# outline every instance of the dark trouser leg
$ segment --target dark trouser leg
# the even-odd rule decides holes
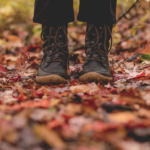
[[[37,23],[41,23],[57,24],[61,24],[70,22],[74,21],[73,3],[73,0],[35,0],[35,8],[33,21]]]
[[[102,23],[114,24],[116,21],[116,0],[80,0],[80,7],[78,17],[77,19],[80,21],[95,23],[100,23],[104,24]]]

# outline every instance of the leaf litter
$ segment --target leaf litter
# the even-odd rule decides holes
[[[132,31],[128,27],[132,25],[134,21],[138,22],[137,18],[132,20],[124,22],[124,20],[118,23],[114,30],[113,36],[114,38],[113,49],[109,54],[109,62],[113,78],[113,82],[109,83],[94,83],[84,84],[79,82],[79,73],[82,69],[85,58],[84,47],[85,26],[79,28],[81,35],[76,33],[78,27],[68,28],[71,32],[69,35],[69,45],[76,44],[81,44],[81,48],[76,49],[70,56],[70,67],[68,71],[69,81],[67,85],[39,85],[35,83],[35,77],[42,55],[42,42],[36,42],[37,38],[33,37],[30,44],[26,45],[24,41],[27,34],[22,33],[25,37],[19,38],[19,35],[12,35],[8,32],[4,31],[3,41],[0,48],[1,53],[0,58],[0,150],[56,150],[67,149],[72,150],[76,149],[83,150],[137,150],[150,149],[150,62],[150,43],[148,33],[150,29],[146,22],[149,18],[145,21],[145,25],[141,27],[136,35],[126,40],[125,39],[130,36]]]

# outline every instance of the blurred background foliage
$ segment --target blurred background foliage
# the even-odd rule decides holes
[[[31,20],[31,17],[33,13],[34,1],[35,0],[12,0],[14,1],[10,0],[1,0],[0,3],[0,27],[7,28],[9,24],[10,25],[18,23],[29,23],[29,20]]]
[[[23,26],[32,34],[33,31],[34,33],[39,31],[40,27],[39,25],[33,23],[32,21],[34,6],[34,0],[0,0],[0,36],[1,36],[2,31],[6,29],[11,29],[15,28],[16,23],[17,25],[19,24]],[[117,17],[118,17],[128,9],[135,1],[136,0],[126,0],[128,1],[122,0],[118,0],[117,11]],[[74,0],[74,4],[75,16],[77,16],[79,4],[79,0]],[[76,22],[74,23],[69,24],[71,25],[78,25],[83,24],[80,22]]]

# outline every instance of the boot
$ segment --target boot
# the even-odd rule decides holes
[[[43,30],[41,36],[42,40],[44,41],[43,48],[44,56],[39,67],[38,72],[36,78],[36,82],[40,84],[65,84],[69,81],[67,81],[68,76],[67,78],[68,57],[69,59],[68,53],[68,49],[67,30],[67,25],[58,26],[42,25]]]
[[[82,82],[89,83],[89,82],[110,81],[112,80],[112,78],[109,66],[108,59],[108,54],[109,50],[108,50],[110,46],[109,43],[110,37],[112,40],[111,36],[112,24],[111,26],[106,24],[102,25],[97,25],[89,23],[87,24],[87,28],[86,41],[85,39],[86,45],[85,51],[86,53],[86,58],[85,63],[83,69],[80,73],[80,78],[78,79]]]

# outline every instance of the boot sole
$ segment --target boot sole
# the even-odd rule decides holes
[[[86,83],[93,82],[98,82],[103,81],[104,82],[108,82],[113,80],[113,78],[111,77],[104,76],[95,72],[91,72],[87,73],[79,77],[79,81],[82,82]]]
[[[36,83],[41,84],[53,84],[57,85],[62,84],[67,84],[68,82],[68,81],[60,76],[56,75],[50,75],[46,76],[36,76],[36,80],[35,78]]]

